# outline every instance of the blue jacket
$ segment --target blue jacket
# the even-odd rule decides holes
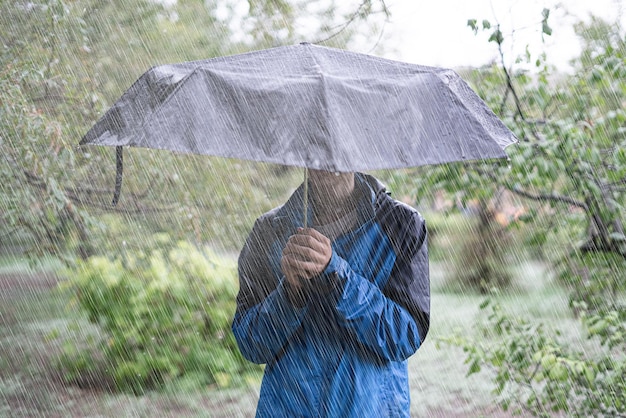
[[[239,257],[240,289],[232,328],[242,354],[253,363],[266,364],[256,417],[409,417],[409,392],[407,360],[422,344],[429,328],[430,294],[426,228],[424,220],[416,210],[391,198],[374,177],[356,173],[355,183],[363,196],[358,207],[360,226],[332,242],[333,254],[326,269],[302,295],[301,303],[292,303],[280,266],[281,254],[287,240],[302,224],[302,186],[285,204],[258,218]]]

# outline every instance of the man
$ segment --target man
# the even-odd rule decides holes
[[[420,214],[410,207],[391,198],[377,179],[361,173],[333,173],[311,170],[309,184],[311,226],[303,226],[303,186],[283,205],[258,218],[239,257],[240,286],[233,330],[243,356],[256,363],[266,364],[256,417],[409,417],[409,393],[407,360],[422,344],[429,328],[430,297],[426,225]]]

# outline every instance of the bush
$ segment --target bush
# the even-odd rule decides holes
[[[85,380],[81,372],[92,374],[96,368],[88,363],[99,362],[92,354],[90,362],[85,359],[85,352],[100,352],[102,378],[110,382],[119,390],[141,393],[148,389],[161,388],[171,382],[181,379],[194,382],[194,386],[211,385],[226,387],[241,384],[258,375],[259,368],[246,361],[240,354],[230,328],[230,322],[234,313],[237,284],[235,266],[222,260],[207,248],[201,250],[186,242],[172,243],[167,236],[159,236],[155,241],[161,245],[146,252],[127,253],[115,259],[92,257],[79,264],[71,273],[69,283],[81,308],[86,312],[90,321],[98,326],[101,336],[95,340],[96,347],[79,347],[80,355],[76,355],[77,342],[67,344],[62,362],[68,380],[76,382]]]
[[[559,280],[570,292],[570,305],[576,314],[580,303],[584,303],[586,309],[595,312],[605,312],[609,310],[617,310],[624,309],[624,299],[623,295],[626,290],[626,283],[623,279],[623,273],[626,266],[626,259],[621,254],[604,252],[586,252],[576,251],[563,258],[557,266]]]
[[[468,234],[461,238],[459,258],[455,261],[455,272],[452,280],[464,289],[469,288],[485,294],[494,288],[502,290],[510,287],[512,282],[512,275],[510,271],[511,260],[506,256],[511,244],[511,235],[505,227],[496,222],[493,212],[485,211],[478,216],[477,222],[473,224]]]
[[[472,341],[454,337],[442,341],[463,347],[467,355],[466,363],[469,367],[468,375],[480,372],[485,366],[494,372],[495,393],[499,396],[499,402],[505,410],[510,408],[517,412],[524,412],[533,416],[547,417],[559,412],[569,416],[593,416],[616,417],[626,415],[626,358],[624,354],[626,347],[626,316],[624,312],[611,311],[605,314],[587,314],[584,305],[580,306],[582,313],[582,324],[587,333],[588,338],[599,344],[597,349],[579,352],[574,351],[565,343],[558,341],[559,334],[550,334],[541,324],[508,315],[497,305],[491,304],[491,311],[479,328],[478,339]],[[485,310],[491,303],[487,301],[480,307]],[[495,341],[487,345],[485,341]]]
[[[446,278],[443,286],[446,290],[466,292],[473,291],[484,294],[494,289],[504,290],[511,287],[513,279],[511,267],[515,260],[510,257],[514,243],[512,233],[508,227],[502,225],[497,222],[492,211],[486,210],[478,215],[463,215],[455,213],[446,214],[432,213],[426,217],[429,230],[429,252],[433,261],[444,263],[450,267],[450,274]]]

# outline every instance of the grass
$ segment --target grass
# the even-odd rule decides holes
[[[22,417],[53,416],[94,416],[139,417],[159,416],[208,417],[253,417],[258,395],[258,386],[221,392],[210,388],[200,391],[190,391],[174,387],[164,393],[151,393],[142,397],[66,386],[53,366],[59,352],[62,339],[54,336],[70,335],[69,330],[78,319],[80,327],[88,325],[75,312],[66,308],[70,296],[57,288],[33,285],[1,290],[0,295],[0,384],[0,416]],[[473,294],[455,294],[442,291],[444,265],[434,263],[432,267],[432,320],[430,333],[423,347],[409,361],[412,398],[412,415],[449,417],[474,416],[509,416],[494,406],[493,387],[486,371],[467,377],[467,366],[463,364],[465,357],[460,348],[448,346],[437,347],[437,341],[453,334],[470,335],[484,296]],[[496,297],[504,309],[545,323],[550,327],[571,330],[565,335],[573,341],[579,340],[578,326],[569,313],[566,295],[562,289],[553,284],[550,277],[539,263],[524,262],[516,273],[519,283],[518,290],[511,294]],[[0,271],[5,276],[11,271],[26,274],[26,280],[35,280],[39,273],[20,263],[12,270],[4,264]]]

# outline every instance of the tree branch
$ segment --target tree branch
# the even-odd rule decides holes
[[[149,206],[141,204],[139,200],[146,193],[138,194],[130,194],[134,208],[115,208],[109,205],[98,203],[91,200],[81,197],[79,193],[69,189],[64,189],[64,193],[68,200],[75,204],[88,206],[93,208],[100,209],[111,212],[131,214],[150,213],[155,213],[171,211],[176,209],[180,206],[175,203],[169,204],[165,206]],[[40,189],[45,190],[47,186],[42,178],[26,170],[22,170],[29,184]],[[112,191],[104,189],[77,188],[77,192],[84,192],[88,194],[112,194]]]
[[[130,214],[138,214],[157,213],[170,212],[179,208],[179,204],[172,204],[165,206],[149,206],[141,204],[137,201],[133,201],[134,205],[134,208],[127,207],[127,208],[116,206],[115,208],[109,204],[104,204],[80,198],[79,196],[69,194],[68,198],[76,204],[89,206],[91,208],[103,210],[107,212]]]
[[[543,193],[535,194],[529,192],[524,190],[517,186],[508,189],[514,193],[518,195],[532,200],[539,201],[554,201],[564,203],[578,207],[586,211],[590,210],[589,209],[588,205],[584,202],[571,198],[567,196],[559,195],[554,193],[544,194]]]
[[[81,193],[89,195],[112,195],[113,191],[109,189],[97,188],[86,187],[76,186],[74,189]],[[149,192],[153,187],[156,181],[157,180],[153,178],[148,185],[144,191],[139,193],[131,192],[125,192],[123,196],[130,196],[134,199],[137,200],[145,198]]]
[[[360,15],[361,10],[368,4],[371,3],[371,0],[363,0],[360,4],[357,9],[353,14],[349,16],[348,20],[332,29],[338,28],[338,30],[325,38],[312,42],[315,44],[323,43],[328,41],[334,38],[340,34],[348,28]],[[378,0],[382,5],[382,11],[388,18],[389,14],[389,11],[384,1],[385,0]]]
[[[522,109],[522,105],[516,90],[513,85],[512,78],[507,68],[502,47],[502,41],[497,41],[499,55],[503,71],[505,75],[507,88],[507,93],[504,95],[506,100],[509,90],[513,96],[517,114],[522,120],[525,123],[529,126],[533,136],[536,139],[540,141],[542,140],[535,127],[535,123],[529,123],[526,119],[525,115]]]
[[[517,111],[517,113],[523,121],[526,121],[525,116],[521,108],[521,103],[516,91],[512,83],[512,78],[506,66],[504,58],[504,53],[502,49],[502,43],[497,41],[498,49],[503,70],[505,75],[507,87],[507,94],[510,90],[513,96]]]

